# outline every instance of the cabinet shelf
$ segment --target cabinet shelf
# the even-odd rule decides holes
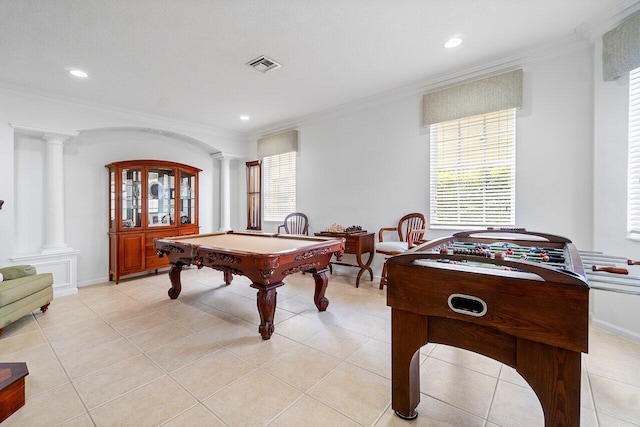
[[[201,170],[191,166],[173,162],[153,160],[131,160],[108,164],[109,180],[109,279],[119,283],[120,277],[169,266],[167,259],[158,257],[153,248],[153,239],[172,236],[195,234],[199,234],[198,211],[198,175]]]

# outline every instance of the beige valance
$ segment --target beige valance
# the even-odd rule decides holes
[[[423,126],[427,127],[432,124],[498,111],[510,108],[517,108],[522,107],[523,87],[523,69],[513,71],[459,85],[423,95]]]
[[[288,131],[268,136],[258,139],[257,150],[258,158],[263,158],[286,153],[293,151],[297,151],[298,143],[298,130],[291,130]]]
[[[603,77],[604,81],[611,81],[636,68],[640,67],[640,13],[636,13],[612,30],[603,35]]]

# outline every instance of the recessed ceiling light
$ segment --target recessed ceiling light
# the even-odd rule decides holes
[[[462,44],[463,40],[461,38],[457,37],[453,37],[445,42],[444,45],[445,48],[449,49],[457,47]]]
[[[85,72],[81,70],[77,69],[72,69],[68,72],[72,75],[77,77],[86,78],[88,77],[88,74]]]
[[[240,118],[240,120],[246,121],[250,119],[251,118],[247,115],[241,115]]]

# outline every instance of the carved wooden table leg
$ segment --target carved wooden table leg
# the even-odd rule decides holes
[[[224,271],[223,274],[224,274],[224,278],[225,284],[229,285],[232,281],[232,273],[228,271]]]
[[[315,283],[315,287],[314,302],[319,311],[325,311],[329,304],[329,300],[324,296],[326,288],[328,283],[328,279],[326,275],[327,268],[319,270],[315,269],[311,271],[313,275]]]
[[[181,287],[180,274],[184,265],[180,264],[172,265],[172,266],[169,272],[169,276],[171,283],[172,287],[168,290],[168,294],[171,299],[176,299],[181,292]]]
[[[284,285],[284,281],[270,285],[254,284],[250,286],[258,290],[257,299],[257,304],[261,322],[259,327],[259,331],[264,341],[265,340],[269,340],[274,331],[274,318],[276,306],[276,302],[277,294],[276,289],[280,286]]]
[[[363,263],[362,258],[362,254],[357,252],[356,257],[356,262],[360,269],[357,275],[356,282],[356,287],[359,287],[359,282],[362,275],[366,270],[370,273],[370,280],[373,281],[373,274],[372,269],[370,266],[373,260],[374,252],[372,251],[369,253],[367,261]]]
[[[392,408],[399,417],[405,419],[415,419],[418,415],[416,408],[420,401],[420,394],[419,349],[428,342],[428,317],[402,310],[392,308]]]

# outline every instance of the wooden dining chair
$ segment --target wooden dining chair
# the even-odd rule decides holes
[[[283,228],[285,234],[304,235],[308,235],[308,231],[309,225],[308,217],[304,214],[299,212],[295,212],[290,214],[285,217],[284,223],[278,226],[278,233],[280,233]]]
[[[378,233],[379,241],[376,245],[376,252],[385,256],[385,261],[382,269],[380,285],[381,290],[387,283],[387,273],[386,258],[402,253],[422,243],[426,242],[424,235],[426,228],[426,219],[424,215],[420,213],[409,213],[401,218],[396,227],[391,227],[381,228]],[[393,231],[397,232],[397,240],[383,240],[385,234]]]

